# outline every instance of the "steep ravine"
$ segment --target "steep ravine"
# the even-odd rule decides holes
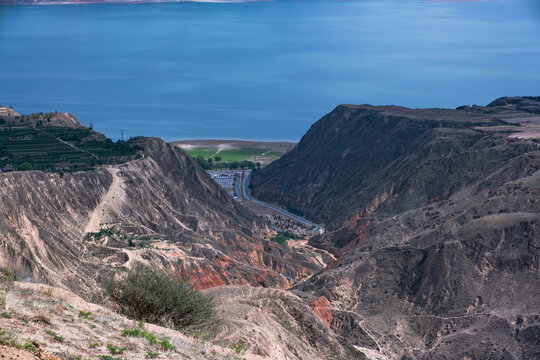
[[[350,345],[336,340],[336,335],[300,297],[280,289],[294,285],[290,279],[301,278],[320,270],[319,262],[302,253],[270,241],[271,232],[265,222],[237,203],[179,148],[169,145],[158,139],[139,138],[129,141],[129,145],[139,149],[138,159],[115,165],[101,165],[90,171],[68,172],[18,171],[0,173],[0,216],[5,220],[0,223],[0,266],[10,269],[21,279],[34,283],[42,282],[73,291],[87,300],[103,303],[100,286],[112,273],[124,270],[140,263],[175,273],[192,283],[194,287],[215,295],[221,322],[212,339],[220,345],[242,342],[246,359],[322,359],[339,353],[344,359],[363,358],[362,354]],[[88,354],[87,345],[96,340],[89,336],[69,336],[61,347],[43,344],[42,331],[35,327],[25,329],[19,313],[21,307],[33,307],[33,300],[14,297],[14,290],[7,305],[14,318],[3,323],[10,330],[41,345],[43,350],[58,352],[60,348],[70,353]],[[19,116],[9,108],[0,108],[12,127],[38,126],[37,121],[47,121],[47,126],[73,127],[78,129],[80,125],[71,115],[58,113]],[[72,329],[76,335],[86,327],[74,321]],[[91,133],[91,141],[105,139],[101,134]],[[145,356],[138,351],[134,344],[128,350],[140,357]],[[163,353],[162,358],[176,358],[174,353]],[[53,320],[54,330],[62,328]],[[222,285],[248,285],[243,287]]]
[[[456,110],[341,105],[313,126],[294,150],[253,177],[254,196],[303,211],[307,217],[323,222],[328,230],[324,235],[312,238],[309,244],[334,252],[338,259],[326,269],[291,290],[309,303],[327,301],[330,309],[326,318],[332,328],[351,344],[369,353],[374,350],[391,359],[529,359],[539,357],[540,307],[540,143],[538,134],[540,103],[534,99],[518,98],[502,98],[486,107],[463,107]]]

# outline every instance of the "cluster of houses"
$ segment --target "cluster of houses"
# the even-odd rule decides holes
[[[242,177],[243,170],[209,170],[208,172],[214,181],[215,181],[223,188],[234,198],[237,199],[240,191],[240,185]]]

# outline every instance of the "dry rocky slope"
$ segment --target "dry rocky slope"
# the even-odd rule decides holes
[[[200,339],[195,339],[173,330],[150,324],[142,324],[119,315],[104,307],[87,302],[71,292],[61,289],[40,284],[24,283],[3,283],[0,295],[4,300],[0,308],[0,359],[12,359],[27,360],[94,359],[101,357],[131,359],[135,360],[146,359],[152,356],[162,359],[240,359],[239,355],[223,341],[222,346],[213,345]],[[136,329],[155,336],[154,341],[150,342],[146,337],[128,336],[124,332]],[[111,349],[117,349],[119,355],[111,356]],[[249,355],[245,358],[255,360],[261,358]],[[166,339],[166,347],[162,341]]]
[[[103,165],[92,171],[65,173],[54,173],[31,171],[0,173],[0,265],[19,269],[33,279],[68,288],[84,295],[94,294],[96,288],[111,271],[129,267],[138,262],[160,267],[178,273],[199,289],[226,284],[241,284],[285,288],[293,284],[280,273],[295,279],[315,272],[319,267],[302,255],[264,239],[269,235],[267,225],[238,204],[180,149],[153,138],[142,138],[130,142],[141,148],[143,158],[118,165]],[[66,120],[72,120],[75,127],[81,126],[72,116],[58,113],[44,114],[49,126],[66,126]]]
[[[221,321],[215,329],[189,332],[185,334],[166,328],[134,321],[113,312],[109,308],[85,301],[70,291],[41,284],[9,282],[0,280],[0,359],[34,359],[49,360],[72,359],[143,359],[148,358],[169,359],[203,359],[260,360],[364,358],[356,349],[343,346],[336,335],[314,314],[313,310],[298,297],[283,290],[246,286],[223,286],[205,290],[216,298]],[[143,331],[154,337],[154,342],[147,336],[135,336],[133,330]],[[111,357],[111,352],[117,349],[117,355]]]
[[[0,359],[39,359],[43,360],[78,359],[111,359],[111,352],[118,348],[122,354],[113,355],[113,359],[143,359],[147,358],[172,359],[284,360],[307,359],[363,359],[363,355],[351,346],[343,346],[339,337],[315,314],[314,310],[294,294],[282,290],[248,286],[222,286],[204,290],[215,297],[220,320],[215,327],[183,333],[151,324],[144,324],[114,313],[110,308],[85,301],[70,291],[41,284],[21,282],[8,282],[0,280]],[[139,329],[156,337],[152,343],[147,336],[132,336],[124,332]],[[164,339],[173,346],[165,346]]]
[[[235,201],[180,149],[156,139],[140,138],[129,142],[141,150],[142,158],[117,165],[102,165],[91,171],[65,172],[20,171],[0,173],[0,266],[14,270],[33,282],[46,282],[56,287],[50,288],[32,284],[0,285],[0,312],[11,317],[0,317],[0,341],[14,341],[19,344],[37,344],[42,354],[53,353],[62,358],[94,358],[108,353],[106,346],[126,347],[126,358],[144,358],[148,351],[160,353],[159,358],[296,359],[332,358],[329,350],[346,358],[363,357],[357,350],[336,340],[338,336],[317,316],[317,312],[295,295],[279,289],[293,285],[291,278],[301,278],[320,269],[319,261],[268,240],[272,234],[265,223]],[[188,339],[175,332],[169,334],[176,343],[177,351],[162,351],[140,339],[123,339],[119,331],[129,326],[129,319],[112,316],[107,310],[90,303],[81,303],[75,295],[58,288],[69,289],[88,300],[101,301],[100,284],[114,272],[132,267],[137,262],[179,274],[199,289],[219,288],[206,290],[216,296],[220,325],[208,338],[221,348],[197,344],[201,339]],[[71,115],[58,113],[19,116],[10,108],[0,107],[0,115],[13,127],[38,126],[81,127]],[[0,353],[33,358],[32,354],[0,346]],[[91,322],[75,317],[78,310],[93,311]],[[58,342],[46,331],[52,331],[64,337],[65,341]],[[255,287],[274,287],[262,291]],[[91,138],[102,138],[97,132]],[[230,284],[250,286],[221,286]]]
[[[328,308],[322,313],[334,332],[371,358],[416,359],[540,359],[540,103],[538,98],[501,98],[486,106],[461,107],[455,110],[341,105],[316,123],[291,152],[253,176],[253,196],[301,211],[309,218],[324,225],[327,233],[310,239],[310,244],[333,252],[338,260],[323,271],[291,290],[305,300]]]
[[[205,289],[216,297],[220,326],[208,337],[215,344],[234,349],[233,353],[219,350],[216,355],[206,346],[196,346],[194,339],[181,339],[176,332],[170,336],[177,341],[179,352],[160,352],[159,358],[296,359],[323,359],[338,354],[344,358],[363,358],[362,353],[339,338],[317,314],[329,309],[308,306],[300,297],[280,289],[291,287],[291,278],[302,278],[320,270],[320,261],[268,240],[273,235],[264,221],[236,202],[181,150],[158,139],[138,138],[129,141],[142,155],[139,159],[115,165],[101,165],[90,171],[64,172],[21,171],[0,173],[0,267],[16,271],[21,278],[31,282],[45,282],[55,287],[44,289],[32,284],[0,285],[0,312],[5,312],[10,318],[0,317],[0,333],[19,344],[37,344],[43,353],[51,352],[62,358],[94,358],[107,353],[106,342],[118,347],[126,347],[127,358],[142,358],[155,350],[142,339],[122,342],[119,332],[130,320],[111,317],[104,309],[87,302],[74,309],[65,304],[76,296],[67,292],[59,298],[53,294],[69,289],[87,300],[109,304],[99,291],[101,283],[112,274],[140,263],[175,273],[189,281],[198,289]],[[12,127],[39,126],[80,127],[71,115],[56,113],[19,116],[10,108],[0,107],[0,114]],[[93,311],[97,324],[74,318],[77,310]],[[65,337],[65,341],[57,344],[48,329]],[[9,349],[12,356],[21,355],[19,351]],[[98,347],[88,349],[96,340]],[[102,138],[93,132],[92,138]],[[275,288],[262,290],[257,287]]]

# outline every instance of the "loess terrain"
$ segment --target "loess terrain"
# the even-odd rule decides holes
[[[248,284],[285,288],[291,285],[291,278],[299,278],[317,271],[319,267],[304,256],[269,241],[271,233],[264,222],[239,205],[179,148],[169,145],[158,139],[139,138],[129,142],[138,150],[138,158],[121,164],[101,165],[94,170],[64,173],[39,171],[7,172],[0,175],[0,214],[4,220],[0,225],[2,247],[0,251],[0,260],[3,265],[20,269],[33,279],[74,289],[83,294],[92,294],[109,272],[132,266],[136,262],[157,266],[179,274],[199,289],[226,284]]]
[[[534,98],[502,98],[485,107],[461,107],[455,110],[342,105],[316,123],[293,150],[252,177],[254,196],[301,212],[311,219],[324,224],[327,233],[311,238],[308,244],[331,252],[338,258],[323,271],[292,290],[309,303],[321,297],[331,304],[331,328],[369,356],[373,349],[390,359],[529,359],[539,357],[540,321],[539,304],[540,275],[540,143],[538,133],[540,121],[540,102]]]
[[[362,355],[354,349],[347,349],[336,340],[336,336],[299,297],[283,290],[258,288],[246,286],[224,286],[207,290],[218,299],[218,311],[220,319],[215,328],[189,331],[182,333],[152,324],[137,322],[120,315],[103,306],[88,302],[71,292],[60,288],[39,284],[3,281],[0,293],[0,355],[22,360],[95,359],[204,359],[217,360],[312,359],[331,358],[333,354],[354,355],[361,359]],[[145,332],[144,336],[133,336]]]
[[[68,170],[71,163],[85,162],[84,144],[109,143],[102,135],[81,126],[72,115],[62,113],[18,115],[10,108],[0,108],[0,131],[26,131],[26,135],[4,137],[2,147],[12,161],[21,142],[40,140],[44,130],[60,152],[76,150],[79,157],[58,162],[59,169],[37,166],[38,170],[0,172],[0,267],[15,270],[24,282],[2,281],[0,292],[0,354],[23,358],[102,359],[158,358],[311,360],[328,359],[529,359],[540,358],[540,98],[500,98],[487,106],[464,106],[457,109],[409,109],[395,106],[341,105],[317,122],[291,151],[252,175],[252,194],[323,225],[326,232],[309,238],[273,231],[269,222],[230,197],[183,149],[154,138],[134,138],[122,145],[132,153],[116,157],[91,152],[108,162],[92,164],[82,171]],[[101,290],[104,280],[142,263],[178,275],[215,299],[219,321],[205,331],[183,334],[149,324],[141,325],[110,311],[115,308]],[[173,344],[175,349],[122,333],[137,327]],[[85,136],[64,138],[75,131]],[[287,219],[273,219],[288,226]]]
[[[230,346],[216,346],[169,329],[150,324],[142,324],[119,315],[104,307],[87,302],[71,292],[46,285],[14,282],[10,284],[3,283],[3,288],[0,294],[3,300],[0,318],[0,341],[5,347],[0,347],[0,355],[14,351],[14,358],[25,359],[38,359],[53,360],[61,358],[83,359],[108,358],[149,359],[149,354],[156,354],[156,358],[205,359],[241,359]],[[128,336],[124,332],[137,329],[155,336],[156,340],[152,342],[143,337]]]

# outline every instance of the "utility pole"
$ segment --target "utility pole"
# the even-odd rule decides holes
[[[125,130],[121,129],[121,139],[123,142],[124,138],[124,131]]]

